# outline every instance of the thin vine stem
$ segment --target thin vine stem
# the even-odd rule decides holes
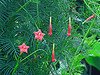
[[[23,5],[21,6],[19,3],[20,7],[17,11],[16,9],[16,13],[17,13],[23,9],[29,16],[32,20],[33,21],[32,24],[34,21],[34,20],[30,13],[23,7],[25,7],[31,2],[29,1],[27,2]],[[38,8],[38,2],[37,5],[37,15],[38,19],[39,19],[39,15]],[[35,25],[37,29],[38,31],[39,29],[39,28],[35,22]],[[39,20],[38,20],[38,21],[39,21]]]
[[[97,15],[88,4],[86,1],[87,0],[84,0],[84,2],[89,9],[95,14]]]
[[[89,28],[84,36],[82,41],[78,47],[72,59],[72,63],[70,69],[71,72],[72,70],[72,68],[75,60],[75,56],[77,56],[80,50],[81,45],[85,42],[84,41],[86,38],[91,29],[94,24],[93,25],[94,21],[93,21]]]
[[[42,49],[39,49],[33,52],[29,55],[24,58],[25,59],[20,60],[20,56],[19,56],[15,66],[12,72],[12,75],[14,75],[14,74],[17,70],[20,63],[27,59],[35,53],[39,51],[42,51],[46,53],[47,56],[47,52]]]
[[[12,72],[12,75],[15,75],[13,74],[17,71],[20,61],[19,63],[20,59],[20,54],[17,60],[16,64]]]
[[[28,1],[17,10],[15,11],[18,13],[20,11],[31,2],[29,1]]]
[[[92,70],[92,66],[90,64],[89,75],[93,75],[91,74]]]
[[[20,62],[22,62],[31,56],[35,53],[39,51],[44,51],[47,55],[47,52],[42,49],[39,49],[35,51],[30,54],[21,60]]]
[[[94,24],[93,23],[95,22],[93,21],[89,28],[84,36],[82,41],[78,47],[75,53],[76,56],[77,54],[78,53],[81,46],[84,42],[84,41],[86,38],[91,29]]]
[[[37,2],[37,24],[40,25],[39,22],[39,4]]]

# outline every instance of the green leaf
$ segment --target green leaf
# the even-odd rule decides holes
[[[61,72],[61,75],[69,75],[69,73],[65,70],[67,69],[63,69]]]
[[[94,35],[86,39],[85,43],[87,43],[89,47],[92,47],[87,51],[88,53],[88,57],[84,59],[89,63],[87,64],[89,64],[95,67],[100,70],[100,63],[97,62],[100,62],[100,42],[99,42],[96,40],[95,39],[96,35],[95,37]]]
[[[90,37],[85,40],[85,44],[86,42],[90,48],[88,51],[87,51],[89,56],[91,56],[100,57],[100,42],[99,42],[96,40],[95,39],[96,36],[94,35]]]
[[[61,75],[71,75],[65,70],[67,69],[63,69],[61,72]],[[74,73],[74,75],[81,75],[81,73]]]
[[[89,56],[91,57],[86,58],[86,61],[91,65],[95,67],[99,70],[100,70],[100,57],[95,57]]]
[[[96,41],[96,42],[92,47],[92,49],[88,51],[89,55],[92,56],[96,56],[100,57],[100,42]]]

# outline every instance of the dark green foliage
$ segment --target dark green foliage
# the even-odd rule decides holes
[[[96,18],[88,22],[83,25],[82,22],[88,17],[94,13],[93,11],[89,10],[86,3],[88,1],[76,0],[0,0],[0,75],[12,75],[10,74],[19,75],[49,75],[52,70],[52,66],[56,66],[58,62],[65,60],[68,66],[66,71],[66,69],[64,69],[64,71],[65,75],[67,74],[66,72],[69,71],[68,75],[77,74],[75,75],[80,74],[83,72],[83,67],[86,65],[81,64],[81,60],[87,56],[87,50],[91,47],[84,42],[85,39],[94,34],[95,34],[98,39],[100,39],[100,25],[99,21],[100,17],[98,16],[99,14],[99,9],[96,13]],[[45,35],[43,39],[43,41],[38,41],[34,39],[34,35],[33,32],[38,31],[36,30],[41,29],[44,34],[45,32]],[[18,46],[22,44],[22,43],[26,43],[26,45],[30,46],[29,51],[28,49],[28,54],[24,53],[20,56],[20,52],[18,48]],[[72,34],[69,38],[67,35],[67,31],[68,23],[69,16],[72,20],[72,30],[71,34]],[[53,33],[52,37],[48,36],[49,19],[50,15],[52,18]],[[57,61],[54,63],[51,62],[51,58],[52,46],[53,43],[55,43],[55,56]],[[29,55],[33,52],[35,52],[31,55]],[[98,9],[98,6],[95,8]],[[40,48],[40,51],[36,51],[39,50]],[[30,56],[27,58],[25,57]],[[57,66],[61,67],[60,65]],[[26,58],[25,59],[25,60],[22,59]]]

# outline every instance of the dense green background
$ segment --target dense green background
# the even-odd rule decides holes
[[[65,61],[67,64],[64,64],[65,68],[63,68],[60,70],[62,74],[63,75],[70,75],[74,74],[79,75],[83,73],[86,68],[84,64],[81,63],[82,59],[86,58],[86,61],[90,64],[96,67],[100,70],[100,64],[92,61],[100,60],[100,10],[100,1],[98,0],[47,0],[0,0],[0,75],[12,75],[10,74],[19,75],[49,75],[51,71],[52,74],[58,75],[56,71],[59,64],[57,63]],[[39,41],[37,42],[34,38],[34,34],[32,33],[38,30],[39,29],[43,30],[41,31],[46,34],[44,37],[43,41]],[[23,42],[30,46],[29,51],[28,49],[28,54],[24,53],[19,57],[19,51],[18,46],[22,44]],[[69,37],[68,38],[67,33],[68,21],[69,17],[71,17],[72,23],[72,30],[71,34],[73,34]],[[53,33],[52,37],[48,36],[49,19],[50,15],[52,18]],[[54,42],[55,44],[55,56],[57,61],[53,63],[52,64],[51,59],[52,45]],[[88,22],[83,25],[82,22],[87,18],[93,14],[95,14],[95,18]],[[38,49],[43,49],[40,51],[35,52],[34,51],[38,50]],[[21,60],[25,58],[26,57],[27,59],[23,60],[25,61],[20,62]],[[33,53],[30,57],[30,55],[33,51]]]

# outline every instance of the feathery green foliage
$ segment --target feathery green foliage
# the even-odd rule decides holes
[[[82,74],[84,69],[85,69],[85,65],[81,63],[82,59],[89,56],[88,50],[90,50],[92,46],[88,45],[86,41],[91,36],[95,34],[95,40],[96,40],[100,39],[100,1],[98,0],[90,0],[92,1],[86,0],[59,0],[0,0],[0,75],[51,75],[58,75],[60,74],[56,72],[57,68],[57,63],[59,63],[64,60],[67,64],[64,69],[61,70],[61,73],[65,72],[65,74],[64,75]],[[41,29],[44,34],[45,32],[45,35],[43,39],[43,41],[38,41],[34,39],[34,35],[33,32],[38,31],[36,30]],[[20,44],[25,43],[30,47],[28,51],[28,54],[24,53],[21,56],[18,47]],[[50,15],[52,18],[53,33],[52,37],[48,36],[49,19]],[[71,17],[72,23],[72,30],[70,38],[69,36],[68,38],[67,33],[68,21],[69,17]],[[51,62],[52,44],[55,43],[55,52],[56,62],[53,63]],[[92,14],[96,14],[95,18],[88,22],[83,25],[82,22],[88,17],[92,15]]]

